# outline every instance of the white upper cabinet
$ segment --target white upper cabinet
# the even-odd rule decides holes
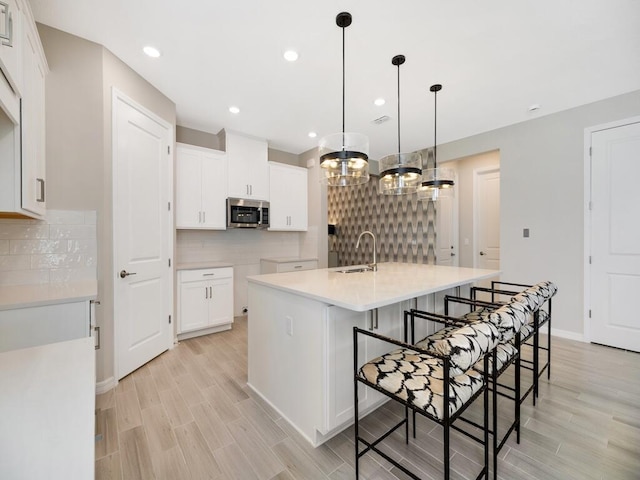
[[[176,149],[176,229],[226,229],[227,167],[227,159],[225,153],[220,151],[178,143]]]
[[[0,6],[0,217],[24,217],[41,218],[46,214],[45,109],[45,77],[48,72],[47,64],[34,20],[28,3],[18,0],[2,0]]]
[[[238,134],[234,132],[224,131],[224,140],[228,161],[228,197],[243,198],[269,201],[268,146],[267,141]]]
[[[22,143],[22,208],[38,215],[44,215],[46,211],[46,174],[45,151],[45,78],[47,70],[41,52],[40,40],[34,22],[25,22],[23,26],[22,56],[23,76],[22,117],[21,125]]]
[[[292,166],[275,162],[269,162],[270,206],[270,230],[289,231],[306,231],[308,226],[307,170],[304,168]]]

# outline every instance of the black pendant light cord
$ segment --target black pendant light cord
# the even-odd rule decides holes
[[[437,92],[442,89],[442,84],[435,84],[430,87],[430,91],[434,92],[434,148],[434,169],[438,168],[437,167]]]
[[[345,139],[345,135],[344,137],[345,129],[345,27],[343,25],[342,30],[342,89],[342,125],[343,141],[342,143],[344,147]]]
[[[397,63],[397,109],[398,113],[397,118],[397,122],[398,150],[398,154],[402,153],[401,152],[400,133],[400,67],[401,63]]]

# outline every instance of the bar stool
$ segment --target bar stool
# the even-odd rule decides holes
[[[476,479],[487,478],[489,461],[488,388],[489,357],[493,355],[495,363],[495,349],[500,339],[500,331],[492,323],[481,321],[469,323],[453,330],[447,338],[437,341],[432,350],[425,350],[410,344],[354,327],[354,378],[355,452],[356,480],[359,473],[359,458],[373,450],[415,480],[419,477],[378,448],[378,444],[405,424],[405,442],[409,444],[409,409],[443,426],[443,459],[445,480],[450,479],[450,428],[458,430],[482,445],[484,449],[484,465]],[[371,443],[359,435],[358,382],[374,389],[405,406],[405,418]],[[358,369],[358,335],[365,335],[401,347],[368,362]],[[484,432],[481,438],[458,427],[455,423],[479,395],[483,395],[483,425],[478,426]],[[484,374],[473,367],[479,360],[483,364]],[[410,313],[405,311],[404,320],[406,326]],[[360,444],[366,446],[361,452]]]
[[[487,372],[491,377],[492,405],[492,425],[490,432],[492,436],[493,466],[493,478],[497,480],[497,456],[512,432],[516,431],[517,444],[520,441],[520,337],[518,333],[530,317],[530,309],[517,301],[513,301],[498,309],[482,306],[477,310],[483,312],[484,319],[497,327],[501,336],[500,343],[496,346],[495,355],[489,358],[487,371],[482,362],[476,362],[473,368],[481,372]],[[412,344],[416,318],[424,319],[448,325],[442,329],[414,344],[418,347],[428,350],[432,350],[438,342],[449,337],[457,327],[456,324],[462,319],[413,309],[410,313],[411,322]],[[514,418],[504,435],[500,437],[498,432],[497,411],[497,394],[511,399],[514,403]],[[514,387],[498,384],[497,380],[513,363],[515,367]],[[498,390],[498,385],[510,390],[512,395]],[[476,423],[462,418],[478,428]]]

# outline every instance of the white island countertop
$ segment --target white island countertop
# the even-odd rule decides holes
[[[358,268],[359,266],[333,268],[260,275],[247,277],[249,282],[296,294],[308,298],[355,311],[365,311],[396,303],[450,288],[497,276],[501,271],[494,270],[434,265],[399,263],[379,263],[377,272],[342,273],[338,270]]]
[[[0,479],[94,479],[95,373],[95,358],[94,339],[90,337],[0,353]]]

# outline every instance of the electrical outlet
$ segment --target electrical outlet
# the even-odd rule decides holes
[[[529,238],[530,236],[530,229],[528,228],[524,228],[523,231],[523,237],[525,238]]]
[[[290,316],[286,316],[285,318],[286,330],[287,335],[292,336],[293,336],[293,320]]]

